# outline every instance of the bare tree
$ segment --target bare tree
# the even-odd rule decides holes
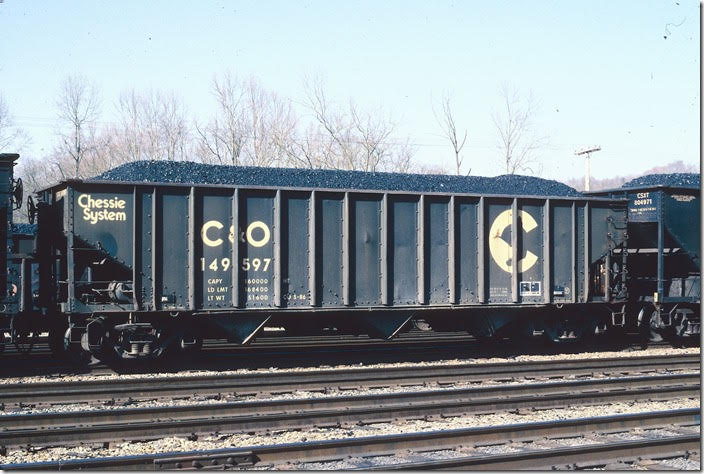
[[[499,147],[502,153],[502,167],[508,175],[526,171],[536,174],[535,166],[540,173],[539,164],[536,159],[535,154],[538,150],[546,145],[547,138],[537,136],[533,128],[532,120],[538,110],[538,106],[531,93],[526,100],[522,99],[518,91],[504,84],[501,88],[501,93],[503,104],[503,113],[495,113],[492,117],[499,135]]]
[[[290,137],[296,127],[296,120],[289,102],[281,98],[273,92],[267,90],[254,78],[242,82],[227,72],[221,78],[215,77],[211,88],[217,103],[216,115],[204,126],[196,124],[199,154],[203,161],[223,164],[269,166],[286,162],[292,152]]]
[[[396,127],[395,123],[380,110],[372,112],[362,112],[351,99],[346,108],[336,105],[328,99],[320,78],[305,80],[306,104],[312,115],[313,125],[306,130],[306,136],[298,141],[298,149],[304,151],[305,160],[319,167],[367,171],[392,171],[400,169],[408,169],[414,150],[407,142],[395,142],[393,138]]]
[[[206,125],[196,123],[197,139],[197,152],[203,162],[225,164],[266,166],[279,165],[297,167],[365,170],[372,171],[386,169],[408,169],[414,149],[406,143],[394,144],[391,138],[395,125],[381,113],[363,113],[351,100],[346,108],[338,107],[329,101],[320,80],[306,82],[306,105],[312,120],[303,121],[294,111],[289,101],[266,89],[255,79],[239,80],[228,73],[213,79],[212,91],[217,103],[217,112]]]
[[[355,125],[344,109],[340,107],[330,103],[325,92],[322,80],[317,77],[312,79],[306,79],[304,85],[306,92],[307,105],[317,126],[309,129],[314,135],[305,139],[310,143],[319,142],[318,159],[324,168],[358,170],[368,171],[365,163],[361,163],[358,157],[359,152],[357,138],[354,133]]]
[[[393,152],[389,157],[383,168],[386,171],[405,173],[423,173],[427,170],[432,169],[429,167],[427,168],[420,166],[413,161],[413,156],[415,155],[417,148],[411,143],[409,138],[406,138],[405,140],[395,143]]]
[[[244,85],[246,98],[248,105],[246,112],[246,121],[247,143],[244,149],[245,163],[260,166],[269,166],[280,164],[285,160],[286,154],[285,150],[281,148],[282,143],[290,139],[290,135],[294,132],[296,121],[289,101],[281,98],[275,93],[267,90],[255,79],[250,78]]]
[[[445,91],[441,101],[442,111],[440,115],[433,109],[436,120],[442,129],[444,135],[450,143],[453,150],[455,162],[455,170],[457,175],[461,175],[461,167],[465,158],[460,154],[466,143],[468,132],[466,128],[459,136],[451,106],[451,97],[449,93]],[[467,175],[471,173],[471,168],[467,171]]]
[[[229,164],[236,165],[240,164],[240,157],[246,136],[244,124],[244,93],[238,81],[227,72],[222,79],[213,78],[212,91],[217,103],[217,113],[207,126],[201,127],[196,123],[195,127],[197,132],[201,158],[208,163],[214,161],[220,164]]]
[[[60,133],[61,142],[57,151],[60,155],[64,155],[71,158],[74,169],[73,174],[76,178],[80,176],[80,164],[88,154],[95,151],[94,139],[95,135],[95,126],[100,114],[100,99],[97,87],[82,76],[74,75],[68,77],[63,81],[56,104],[60,120],[64,125],[64,131]]]
[[[16,127],[13,120],[8,107],[2,95],[0,95],[0,151],[15,152],[20,151],[23,147],[29,143],[29,136],[20,128]]]
[[[306,130],[302,133],[300,137],[295,136],[295,130],[286,136],[276,137],[279,141],[279,148],[283,151],[284,155],[283,164],[290,167],[317,169],[324,168],[325,164],[329,162],[329,157],[332,152],[329,142],[323,142],[317,137],[318,129],[315,124],[308,124]]]
[[[109,149],[108,153],[113,164],[120,164],[131,161],[144,159],[144,134],[142,129],[143,121],[143,108],[142,99],[135,89],[131,89],[121,92],[115,107],[117,111],[118,121],[112,128],[110,132]]]
[[[158,160],[162,159],[172,161],[184,159],[188,138],[187,121],[185,107],[181,99],[173,92],[162,93],[151,89],[147,91],[137,95],[140,110],[140,128],[142,132],[142,154],[140,159]]]
[[[187,155],[187,150],[189,138],[189,131],[187,115],[184,103],[173,91],[168,93],[156,94],[152,100],[158,102],[154,105],[157,110],[156,119],[156,127],[159,131],[158,135],[159,145],[157,148],[164,159],[172,161],[177,160],[183,160]]]
[[[350,100],[349,108],[350,114],[354,128],[358,137],[358,144],[361,152],[359,157],[364,170],[369,171],[375,171],[387,164],[394,158],[389,142],[391,136],[394,131],[395,125],[389,120],[382,118],[382,112],[374,113],[364,114],[359,111],[357,106]]]
[[[151,90],[141,92],[131,89],[122,92],[116,105],[118,121],[110,130],[107,138],[108,144],[107,161],[112,165],[139,160],[182,160],[187,157],[190,144],[190,133],[186,109],[180,97],[173,92],[163,92]]]

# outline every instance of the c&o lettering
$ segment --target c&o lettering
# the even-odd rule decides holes
[[[242,234],[248,244],[257,248],[262,247],[270,241],[271,237],[271,233],[269,228],[263,221],[254,221],[248,225],[246,232]],[[201,238],[204,244],[210,247],[218,247],[224,243],[221,230],[225,227],[220,221],[215,220],[211,220],[204,223],[201,229]],[[228,234],[228,239],[230,243],[234,243],[236,233],[234,226],[230,226]]]

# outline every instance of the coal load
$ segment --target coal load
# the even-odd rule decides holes
[[[520,195],[571,197],[582,196],[578,191],[562,183],[535,177],[516,175],[504,175],[496,177],[432,175],[311,169],[275,168],[211,165],[189,162],[139,161],[125,164],[107,171],[91,180],[193,184],[232,185],[236,186],[333,189],[457,193]]]
[[[649,187],[658,186],[675,187],[700,188],[700,174],[692,173],[672,173],[670,174],[652,174],[640,177],[623,184],[622,188]]]

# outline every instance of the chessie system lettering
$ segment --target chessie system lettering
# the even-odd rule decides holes
[[[77,199],[78,204],[83,210],[83,219],[93,225],[100,221],[127,221],[127,214],[123,210],[126,206],[126,201],[117,197],[102,199],[95,199],[89,194],[81,194]]]

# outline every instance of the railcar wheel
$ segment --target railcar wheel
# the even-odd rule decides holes
[[[63,337],[63,353],[73,363],[84,366],[98,361],[89,352],[84,350],[83,349],[80,344],[72,343],[70,340],[70,328],[67,328]]]

